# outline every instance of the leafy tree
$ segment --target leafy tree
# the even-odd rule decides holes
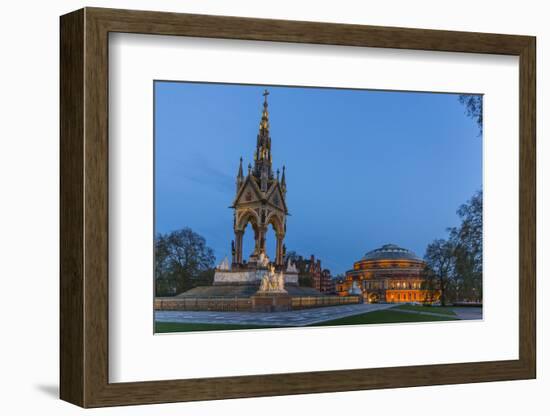
[[[432,291],[435,287],[440,290],[441,296],[440,298],[442,306],[445,306],[449,292],[453,286],[454,270],[454,262],[455,246],[451,241],[442,239],[437,239],[428,245],[424,259],[427,265],[427,277],[426,281]]]
[[[189,228],[185,228],[165,234],[158,234],[155,241],[155,279],[157,296],[175,295],[198,285],[211,283],[213,278],[215,257],[211,248],[207,246],[204,238]]]
[[[465,300],[478,302],[482,300],[482,279],[483,257],[482,253],[483,243],[483,197],[481,189],[467,202],[459,207],[457,213],[461,220],[460,226],[447,229],[449,233],[448,239],[442,239],[434,240],[427,248],[425,258],[427,264],[425,285],[428,290],[440,289],[442,296],[442,304],[448,301],[454,301]]]
[[[426,291],[426,296],[424,302],[426,305],[430,305],[436,300],[435,295],[439,287],[438,281],[436,275],[432,269],[427,265],[424,268],[423,273],[424,279],[421,285],[421,289]]]
[[[461,94],[459,97],[459,102],[465,106],[467,116],[472,118],[478,125],[480,136],[483,129],[483,95]]]
[[[290,250],[292,251],[288,251],[285,255],[285,256],[284,260],[286,265],[288,262],[288,260],[290,260],[294,263],[296,263],[300,258],[304,258],[303,257],[298,255],[296,251]]]
[[[479,301],[482,299],[482,290],[483,242],[483,200],[482,191],[478,191],[468,202],[460,206],[457,212],[462,221],[459,227],[454,227],[450,229],[450,239],[456,246],[455,258],[457,273],[459,277],[458,283],[457,294],[463,299],[468,299]]]
[[[215,268],[209,268],[199,273],[195,282],[197,286],[210,286],[213,284],[215,272]]]
[[[300,286],[305,287],[313,287],[313,279],[310,274],[299,274],[298,278],[298,282]]]

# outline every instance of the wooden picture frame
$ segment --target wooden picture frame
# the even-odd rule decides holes
[[[92,8],[85,8],[60,17],[60,61],[61,71],[60,112],[61,158],[60,327],[60,395],[62,399],[83,407],[93,407],[328,392],[536,378],[536,274],[536,190],[535,163],[536,93],[535,86],[536,42],[534,37],[523,36],[275,20]],[[509,55],[518,56],[520,69],[519,92],[520,145],[519,218],[519,359],[515,360],[348,370],[124,383],[109,383],[108,372],[108,67],[108,35],[114,32],[354,46]]]

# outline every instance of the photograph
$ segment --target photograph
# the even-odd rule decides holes
[[[155,232],[154,241],[155,333],[381,324],[417,323],[482,319],[483,279],[483,135],[483,96],[472,94],[188,82],[156,80],[154,84],[154,170]]]

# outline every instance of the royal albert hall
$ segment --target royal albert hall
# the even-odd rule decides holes
[[[393,244],[387,244],[366,253],[364,257],[354,263],[353,269],[346,272],[345,280],[337,287],[341,295],[360,288],[365,302],[374,303],[380,302],[399,303],[419,302],[420,303],[437,301],[440,292],[426,288],[424,273],[426,263],[411,251]]]

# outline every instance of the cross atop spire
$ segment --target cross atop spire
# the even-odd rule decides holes
[[[267,98],[270,92],[266,89],[262,95],[264,96],[264,99],[262,116],[260,124],[260,131],[263,130],[269,130],[269,120],[268,105]]]

